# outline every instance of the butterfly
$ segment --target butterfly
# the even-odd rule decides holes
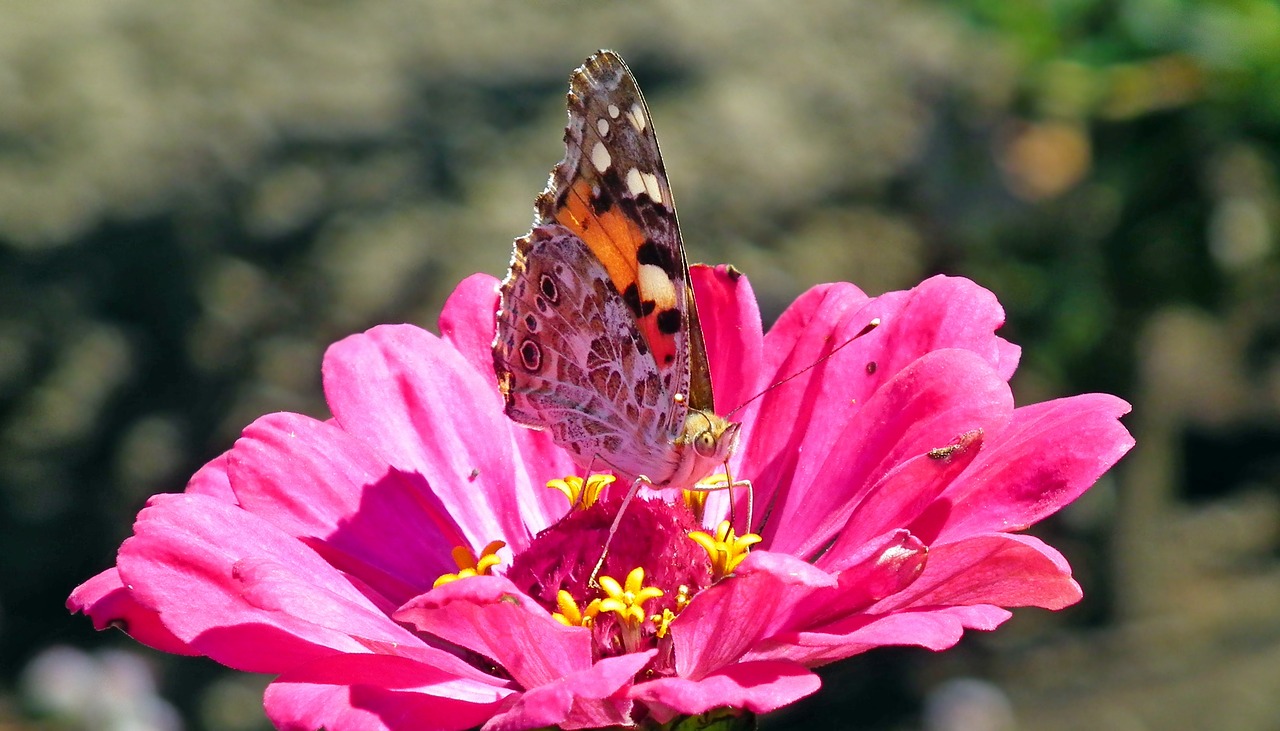
[[[570,77],[564,159],[554,167],[546,189],[536,199],[532,231],[516,240],[509,273],[500,286],[493,360],[507,415],[518,423],[544,430],[586,470],[609,467],[620,479],[642,480],[658,487],[691,487],[728,459],[736,446],[740,425],[716,414],[707,355],[672,197],[650,115],[635,79],[619,55],[603,49],[587,59]]]

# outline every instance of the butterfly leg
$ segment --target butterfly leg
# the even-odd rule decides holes
[[[747,490],[747,518],[744,532],[751,532],[753,527],[754,491],[752,484],[749,480],[734,480],[727,460],[724,464],[725,484],[725,488],[731,490],[736,487],[745,487]],[[734,507],[731,501],[731,512]]]
[[[640,486],[644,484],[653,485],[652,481],[645,476],[641,475],[636,477],[621,504],[610,527],[602,552],[591,573],[588,580],[588,587],[599,588],[597,580],[599,574],[607,557],[610,544],[620,525],[623,516],[627,508],[637,493]]]
[[[729,465],[725,462],[724,467],[723,479],[700,482],[687,489],[692,491],[707,492],[723,490],[731,490],[735,488],[747,488],[747,509],[746,532],[752,531],[753,523],[754,495],[753,485],[750,480],[743,479],[739,480],[732,477]],[[736,524],[735,507],[731,502],[730,508],[731,512],[730,518],[731,524]]]

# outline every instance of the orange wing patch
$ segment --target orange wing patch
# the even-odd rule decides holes
[[[603,264],[620,293],[637,281],[638,264],[636,260],[636,253],[645,240],[645,234],[638,222],[627,217],[615,208],[592,195],[590,182],[585,179],[577,179],[563,198],[563,205],[555,211],[555,221],[571,230],[581,238]]]
[[[624,213],[606,193],[593,191],[593,184],[585,178],[578,178],[560,197],[553,209],[555,221],[577,234],[604,266],[614,286],[634,313],[637,325],[660,368],[664,369],[675,361],[677,346],[674,336],[684,324],[684,318],[679,310],[676,291],[670,268],[675,262],[663,262],[655,244],[649,240],[640,222]]]

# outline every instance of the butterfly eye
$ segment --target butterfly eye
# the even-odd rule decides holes
[[[717,441],[711,430],[707,430],[699,434],[696,438],[694,444],[694,448],[699,455],[705,457],[714,457],[716,453]]]

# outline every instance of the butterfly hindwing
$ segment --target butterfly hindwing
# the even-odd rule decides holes
[[[605,465],[629,474],[655,473],[669,461],[672,409],[664,402],[660,376],[631,312],[613,287],[603,266],[574,233],[558,225],[536,226],[517,249],[508,286],[503,286],[501,308],[504,315],[494,353],[499,372],[506,372],[507,415],[520,423],[550,430],[556,442],[567,447],[581,463],[599,455]]]

